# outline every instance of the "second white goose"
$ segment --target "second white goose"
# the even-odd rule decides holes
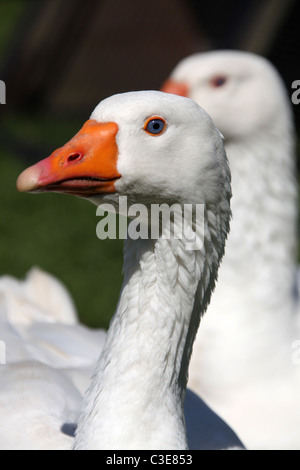
[[[295,292],[297,288],[296,263],[297,231],[297,198],[295,142],[290,100],[280,76],[271,63],[261,56],[241,51],[213,51],[193,55],[184,59],[177,65],[163,88],[167,92],[188,96],[193,99],[209,113],[225,138],[225,146],[231,168],[233,193],[232,204],[233,218],[225,256],[220,271],[218,284],[207,314],[204,319],[196,341],[190,368],[190,387],[199,393],[238,431],[248,448],[300,448],[299,434],[300,418],[299,393],[300,372],[292,360],[294,340],[300,339],[300,304]]]

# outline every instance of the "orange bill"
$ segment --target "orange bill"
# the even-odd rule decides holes
[[[182,82],[178,82],[172,79],[167,79],[161,88],[161,91],[166,93],[175,94],[180,96],[187,97],[189,96],[189,89],[186,83]]]
[[[90,197],[99,194],[116,192],[114,184],[121,176],[117,169],[118,148],[116,141],[116,135],[118,131],[118,125],[113,122],[100,123],[95,120],[88,120],[76,136],[65,145],[57,150],[49,157],[24,171],[19,177],[17,183],[17,189],[22,192],[56,192],[70,194],[83,197]]]

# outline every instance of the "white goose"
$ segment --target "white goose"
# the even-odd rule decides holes
[[[230,209],[230,174],[220,134],[204,111],[189,99],[149,91],[116,95],[101,102],[83,128],[70,142],[43,161],[25,171],[18,179],[18,190],[31,192],[55,191],[87,198],[98,205],[104,201],[118,207],[119,196],[126,195],[130,203],[143,203],[149,210],[152,203],[204,204],[203,230],[197,231],[198,250],[187,249],[186,239],[164,239],[165,227],[158,239],[125,240],[124,281],[118,305],[107,335],[106,342],[82,406],[79,392],[64,372],[37,362],[10,365],[0,369],[0,443],[3,448],[71,448],[73,424],[81,407],[73,449],[187,449],[187,437],[192,448],[216,448],[243,447],[235,434],[194,395],[188,391],[185,401],[188,366],[194,337],[213,290],[229,227]],[[171,225],[180,224],[175,215]],[[186,405],[186,433],[183,401]],[[194,227],[194,218],[189,222]]]
[[[8,319],[13,325],[24,325],[28,326],[37,322],[58,323],[73,325],[77,323],[78,319],[75,307],[72,299],[68,291],[58,279],[40,269],[35,267],[30,270],[27,274],[25,280],[18,280],[10,276],[0,276],[0,305],[4,305],[7,313]]]
[[[195,343],[190,369],[190,386],[204,397],[239,433],[249,448],[300,448],[299,430],[300,424],[300,369],[292,363],[293,341],[300,338],[299,317],[299,304],[295,295],[296,282],[297,208],[296,161],[294,151],[294,137],[290,101],[282,81],[274,67],[264,58],[248,53],[236,51],[215,51],[191,56],[178,63],[162,90],[188,96],[204,107],[225,137],[225,146],[231,167],[233,195],[232,204],[233,219],[225,257],[219,273],[219,282]]]
[[[0,339],[6,341],[6,363],[10,364],[26,360],[35,360],[53,367],[62,369],[69,374],[80,391],[84,391],[88,380],[94,367],[105,340],[106,332],[102,330],[95,330],[82,326],[78,321],[76,311],[71,296],[63,284],[53,276],[37,268],[33,268],[27,275],[25,280],[18,280],[9,276],[0,277]]]

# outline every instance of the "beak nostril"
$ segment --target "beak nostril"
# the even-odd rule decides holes
[[[77,153],[70,154],[67,159],[68,163],[72,163],[72,162],[81,160],[83,157],[83,155],[82,154],[77,152]]]

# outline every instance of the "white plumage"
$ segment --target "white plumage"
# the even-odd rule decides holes
[[[184,94],[193,99],[209,113],[225,138],[225,146],[231,167],[233,192],[232,205],[233,220],[216,290],[196,340],[190,370],[190,386],[199,393],[239,432],[247,447],[267,449],[300,448],[299,430],[300,426],[300,369],[292,361],[292,342],[300,337],[299,320],[299,299],[295,293],[297,286],[297,195],[295,145],[290,101],[282,81],[274,67],[264,58],[248,53],[236,51],[216,51],[191,56],[180,62],[163,88],[167,92]]]
[[[18,281],[10,276],[2,276],[0,279],[0,302],[6,305],[6,310],[9,321],[13,324],[24,325],[28,326],[40,321],[50,323],[76,324],[78,320],[76,310],[72,298],[62,284],[54,277],[38,268],[32,268],[27,275],[25,280]]]
[[[0,443],[3,448],[84,449],[185,449],[187,444],[183,404],[185,400],[188,440],[192,448],[223,448],[242,447],[238,438],[200,399],[189,391],[185,399],[187,375],[191,349],[201,315],[205,310],[213,288],[229,228],[230,208],[230,174],[220,135],[207,115],[193,101],[156,92],[138,92],[113,96],[101,102],[82,131],[69,143],[46,160],[25,171],[18,180],[18,190],[67,192],[87,198],[98,205],[104,201],[117,207],[119,195],[126,195],[131,203],[144,203],[149,209],[152,202],[205,204],[204,232],[198,234],[200,250],[186,250],[186,239],[127,240],[125,244],[124,267],[124,281],[118,305],[89,388],[82,404],[80,391],[90,372],[86,367],[70,369],[69,361],[51,359],[16,362],[0,368]],[[29,343],[51,342],[51,334],[59,343],[60,353],[64,350],[63,337],[66,349],[75,348],[80,335],[85,336],[84,328],[74,324],[44,324],[33,321],[27,328]],[[164,122],[163,130],[157,135],[155,128],[147,125],[150,120]],[[78,426],[74,444],[71,436],[78,421]],[[21,339],[26,342],[24,331]],[[72,328],[76,335],[72,340]]]
[[[0,309],[1,315],[0,323],[11,331],[12,336],[19,338],[20,348],[18,353],[15,339],[12,346],[7,348],[7,362],[14,362],[31,358],[42,362],[54,367],[82,367],[93,366],[99,354],[99,347],[103,346],[106,334],[104,330],[95,331],[79,324],[76,310],[71,297],[64,285],[56,278],[38,268],[32,268],[24,280],[18,280],[9,276],[0,277]],[[7,337],[2,332],[0,337]]]

